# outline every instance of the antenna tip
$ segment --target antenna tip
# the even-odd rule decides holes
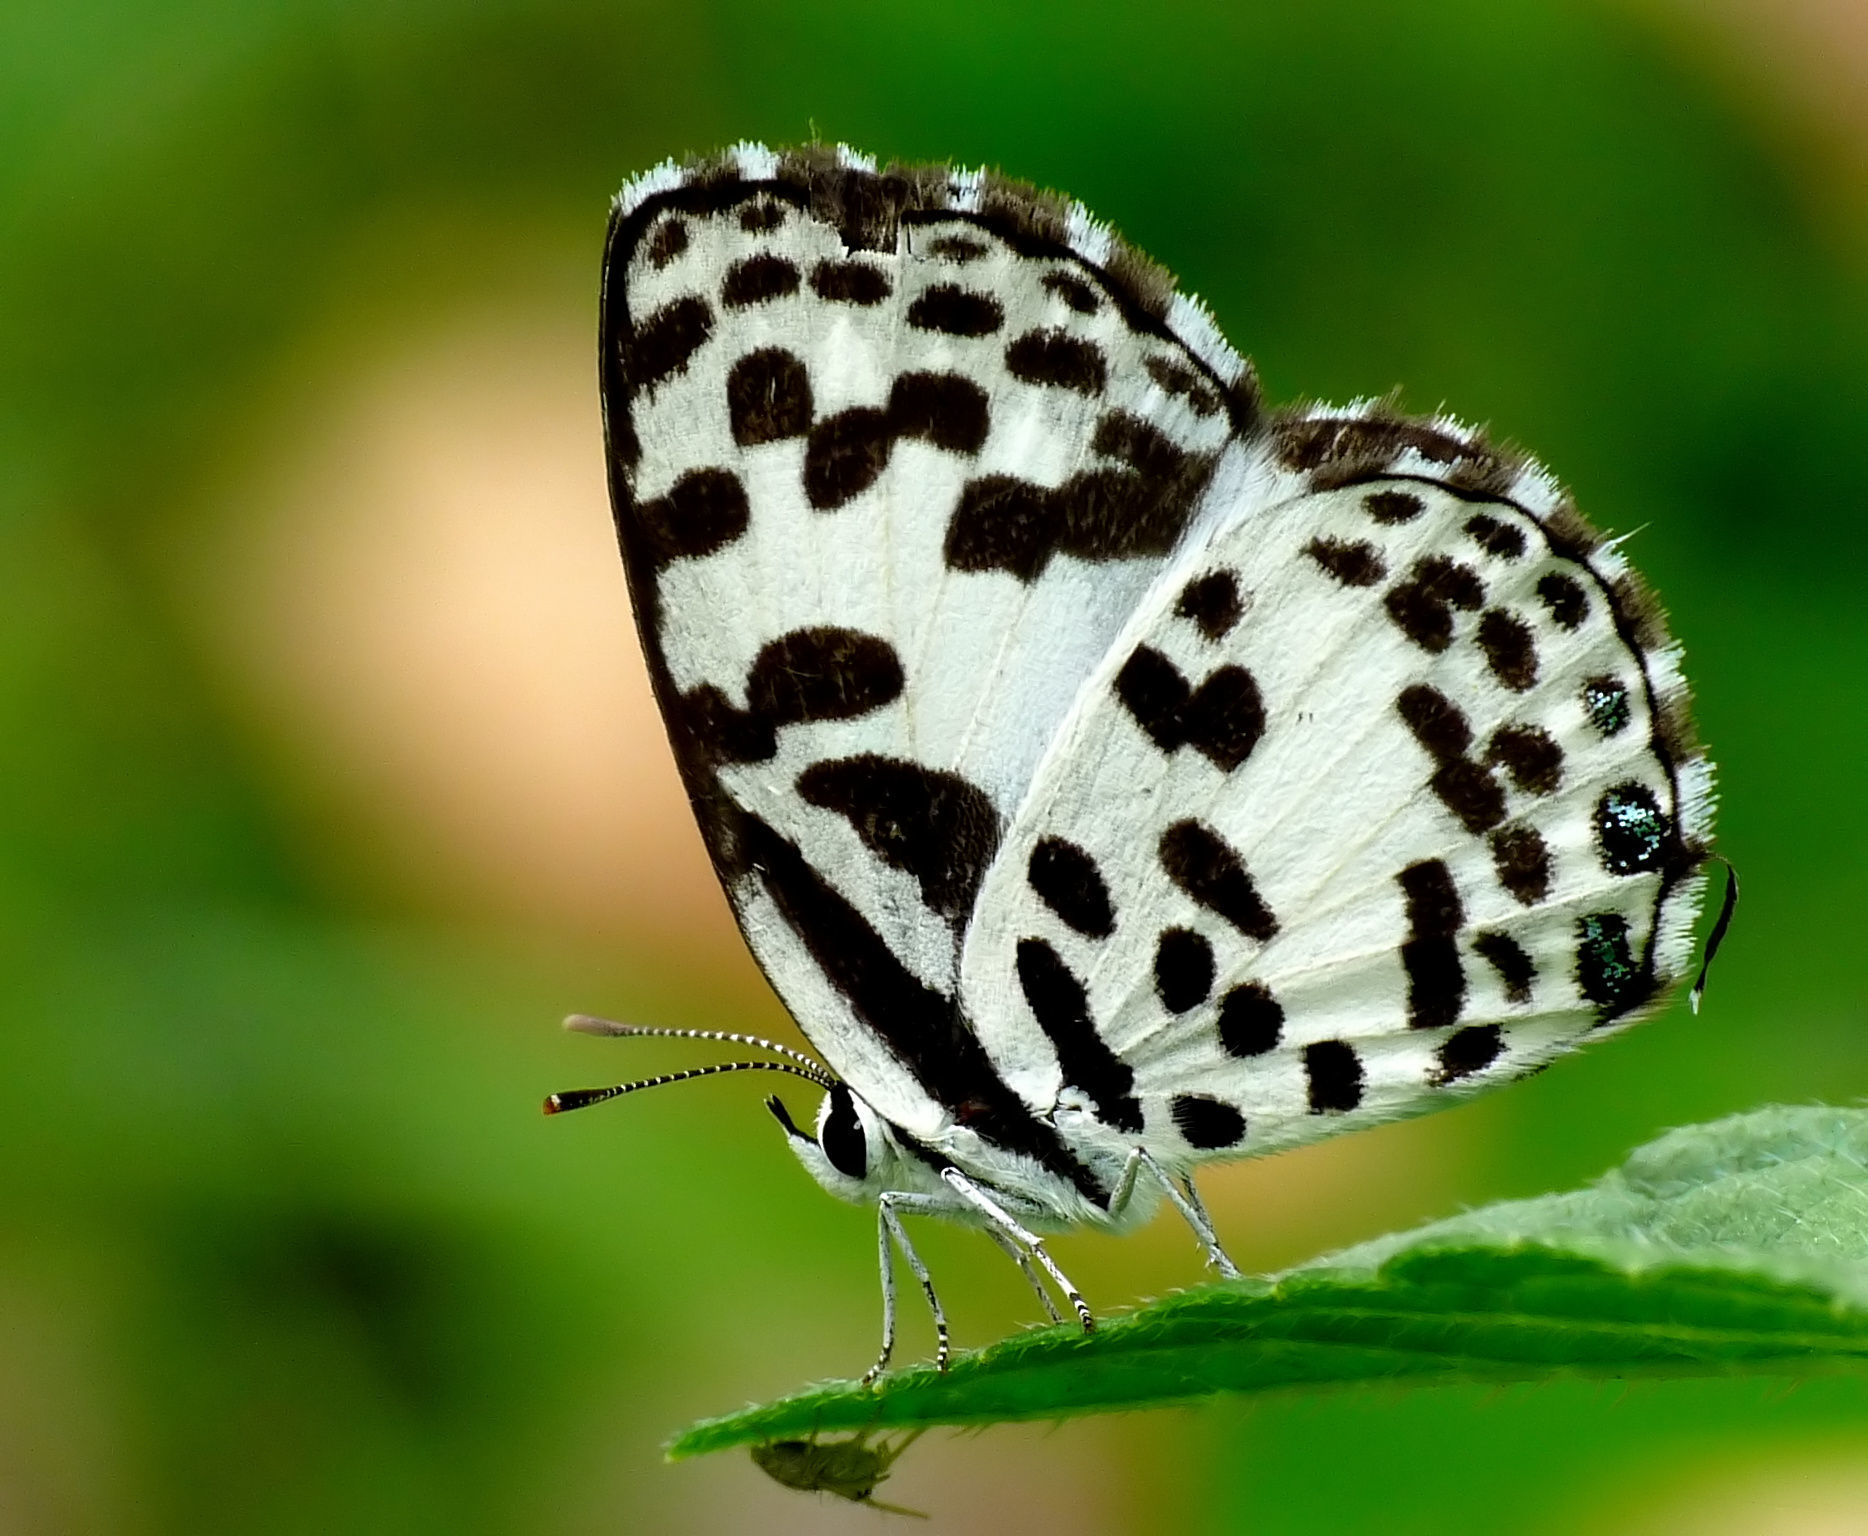
[[[640,1085],[631,1084],[612,1087],[565,1090],[549,1095],[544,1102],[544,1114],[551,1115],[575,1110],[613,1098]]]

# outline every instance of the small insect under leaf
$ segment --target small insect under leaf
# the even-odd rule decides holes
[[[870,1441],[870,1430],[846,1439],[833,1441],[787,1439],[751,1446],[752,1460],[773,1479],[790,1488],[812,1492],[823,1492],[893,1513],[925,1518],[923,1513],[872,1500],[873,1489],[888,1476],[895,1461],[924,1431],[916,1428],[891,1445],[887,1440]]]

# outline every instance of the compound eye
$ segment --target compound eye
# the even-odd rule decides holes
[[[830,1108],[821,1128],[820,1144],[827,1159],[837,1171],[855,1180],[864,1179],[867,1167],[867,1142],[850,1090],[839,1082],[830,1091]]]

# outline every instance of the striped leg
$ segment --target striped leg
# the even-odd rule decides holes
[[[1204,1250],[1207,1263],[1225,1278],[1237,1278],[1241,1273],[1224,1250],[1190,1176],[1179,1187],[1146,1149],[1136,1148],[1131,1154],[1110,1202],[1111,1212],[1120,1211],[1132,1197],[1137,1177],[1145,1169],[1159,1185],[1192,1229]]]
[[[921,1285],[932,1314],[937,1337],[936,1366],[941,1372],[947,1369],[950,1352],[949,1331],[942,1306],[933,1287],[929,1273],[902,1226],[899,1213],[928,1214],[941,1210],[941,1206],[925,1197],[888,1191],[878,1198],[879,1260],[884,1303],[883,1342],[879,1357],[861,1378],[864,1385],[872,1383],[888,1365],[895,1344],[896,1308],[893,1250],[896,1246]]]
[[[996,1225],[990,1224],[984,1229],[996,1244],[1014,1260],[1040,1300],[1053,1323],[1061,1323],[1064,1319],[1033,1268],[1030,1255]]]
[[[978,1210],[1006,1236],[1020,1245],[1046,1272],[1072,1306],[1085,1333],[1095,1330],[1095,1319],[1081,1295],[1051,1257],[1040,1239],[1026,1229],[958,1169],[949,1167],[942,1170],[941,1177],[964,1200]]]

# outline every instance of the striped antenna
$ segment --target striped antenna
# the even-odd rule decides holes
[[[572,1014],[562,1022],[565,1030],[605,1037],[659,1037],[693,1039],[741,1044],[765,1050],[788,1059],[808,1069],[828,1088],[831,1084],[825,1069],[815,1060],[785,1045],[758,1037],[731,1032],[673,1027],[632,1025],[581,1014]]]
[[[806,1070],[782,1061],[742,1061],[703,1066],[609,1087],[563,1091],[549,1095],[544,1102],[543,1111],[548,1115],[579,1109],[632,1092],[687,1080],[739,1071],[777,1071],[809,1080],[828,1091],[835,1085],[826,1073],[816,1070]]]

